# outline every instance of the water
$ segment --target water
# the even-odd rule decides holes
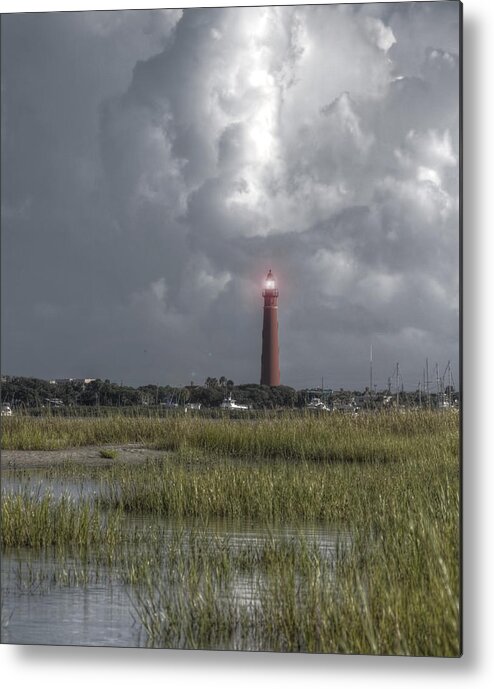
[[[147,637],[138,618],[134,590],[122,577],[121,565],[110,566],[90,552],[84,555],[65,549],[61,552],[53,549],[35,550],[26,548],[9,550],[3,554],[1,564],[2,604],[1,613],[3,643],[139,647],[146,645]],[[158,545],[164,552],[175,534],[181,533],[185,539],[197,535],[214,543],[227,543],[229,550],[237,551],[249,546],[259,547],[271,539],[296,539],[301,536],[317,543],[319,550],[331,560],[338,543],[349,541],[349,535],[315,524],[301,526],[279,525],[268,529],[254,522],[217,519],[198,524],[192,521],[165,520],[155,517],[127,517],[129,533],[136,529],[143,534],[158,529],[160,539]],[[31,492],[38,496],[48,492],[56,497],[68,493],[75,499],[97,496],[100,485],[98,481],[85,479],[61,480],[39,472],[17,474],[3,473],[2,478],[2,492]],[[218,592],[218,597],[227,596],[243,606],[255,606],[258,602],[258,575],[236,571],[227,589]],[[147,557],[147,543],[144,537],[142,556]],[[166,561],[161,565],[166,570]]]
[[[127,587],[113,583],[93,583],[83,586],[74,586],[66,587],[54,585],[50,587],[23,591],[16,581],[15,567],[18,561],[15,557],[10,556],[2,559],[2,642],[16,644],[34,644],[138,647],[144,645],[142,630],[134,618],[133,608]]]
[[[75,500],[84,498],[91,499],[98,495],[102,482],[95,479],[85,478],[67,478],[61,479],[40,470],[32,470],[30,471],[2,471],[1,487],[3,493],[18,493],[41,497],[47,494],[51,494],[56,499],[66,494]]]

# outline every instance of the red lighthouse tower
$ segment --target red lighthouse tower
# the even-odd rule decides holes
[[[262,342],[261,375],[261,385],[276,386],[280,385],[279,356],[278,329],[278,291],[275,279],[270,268],[265,283],[262,293],[264,300],[263,319]]]

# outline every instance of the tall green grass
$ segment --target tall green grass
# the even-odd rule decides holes
[[[47,426],[4,425],[3,443],[33,445],[139,442],[166,450],[162,459],[135,466],[115,464],[100,471],[101,495],[95,504],[52,501],[49,497],[5,496],[2,501],[2,542],[4,546],[91,545],[100,560],[108,552],[108,563],[132,589],[137,614],[151,646],[321,652],[457,656],[460,652],[459,455],[457,414],[420,412],[405,414],[377,414],[352,417],[333,415],[322,417],[289,415],[243,422],[195,418],[98,420],[50,419]],[[268,537],[262,542],[236,545],[227,538],[214,538],[197,528],[178,530],[171,536],[160,530],[165,518],[205,521],[219,517],[255,521],[267,527],[275,522],[301,526],[317,521],[351,536],[349,544],[345,537],[331,556],[305,536],[291,539]],[[125,527],[125,514],[154,517],[157,528]],[[253,585],[253,599],[245,601],[237,595],[239,577],[247,577]]]
[[[194,427],[173,457],[163,462],[150,463],[146,469],[114,468],[103,501],[129,512],[141,511],[160,515],[228,517],[297,523],[316,520],[351,531],[353,547],[340,549],[336,563],[331,568],[321,555],[299,542],[292,559],[274,546],[265,551],[254,570],[259,578],[259,601],[248,610],[230,595],[223,605],[214,559],[191,569],[183,563],[181,588],[171,595],[162,580],[150,579],[146,587],[139,589],[139,612],[152,645],[169,645],[193,648],[242,648],[291,651],[457,656],[460,652],[459,629],[459,468],[457,419],[451,415],[426,414],[338,420],[333,428],[318,420],[308,425],[303,443],[295,435],[290,453],[283,453],[281,442],[255,452],[256,461],[246,460],[271,422],[253,428],[250,438],[244,429]],[[282,422],[278,427],[286,442],[290,432]],[[318,450],[308,451],[306,447],[324,447],[327,454],[323,458]],[[228,446],[231,455],[225,458],[219,450]],[[238,559],[231,567],[235,573],[241,569]],[[351,438],[357,446],[356,457],[352,452]],[[272,453],[278,459],[266,461]]]
[[[114,416],[110,418],[11,417],[2,420],[2,449],[45,450],[111,443],[141,443],[150,447],[173,451],[186,448],[202,450],[210,454],[238,457],[349,461],[354,462],[392,459],[403,454],[405,448],[418,453],[435,438],[453,444],[457,441],[458,416],[453,412],[441,413],[427,411],[403,413],[382,413],[355,415],[328,414],[318,415],[291,412],[255,420],[215,419],[179,416],[158,418]]]
[[[130,513],[151,513],[164,516],[183,517],[219,517],[259,519],[265,522],[272,521],[324,520],[335,523],[360,523],[378,519],[380,515],[387,519],[395,509],[414,511],[416,499],[423,495],[434,506],[443,487],[457,485],[458,467],[453,458],[446,456],[429,459],[355,465],[348,463],[281,462],[242,462],[231,460],[201,462],[184,465],[180,462],[151,462],[142,466],[119,466],[106,473],[106,479],[102,481],[101,504],[106,507],[118,508]]]
[[[66,495],[56,500],[50,493],[38,496],[24,493],[2,495],[1,508],[1,547],[24,547],[63,546],[72,545],[82,547],[103,543],[109,548],[115,543],[119,531],[120,515],[115,511],[105,515],[87,500],[74,501]]]
[[[268,539],[263,543],[249,543],[236,550],[226,539],[215,540],[186,536],[165,550],[165,564],[159,568],[160,576],[141,570],[134,580],[134,597],[137,615],[148,636],[148,645],[158,647],[226,649],[436,656],[456,656],[460,653],[459,632],[459,594],[457,536],[453,515],[449,527],[443,524],[435,528],[410,529],[406,532],[370,535],[364,528],[356,527],[351,545],[343,543],[331,556],[308,537]],[[247,577],[251,585],[251,598],[239,598],[237,586]]]
[[[119,416],[96,418],[67,418],[51,416],[37,418],[26,416],[18,416],[2,419],[2,449],[11,450],[53,450],[113,443],[136,443],[149,444],[160,441],[163,430],[160,419],[141,417],[130,417]]]

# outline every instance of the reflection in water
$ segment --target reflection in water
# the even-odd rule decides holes
[[[63,481],[40,470],[32,470],[30,471],[2,472],[2,492],[7,493],[17,493],[30,495],[41,497],[47,494],[51,494],[54,498],[58,498],[63,495],[67,495],[74,499],[91,499],[98,495],[102,483],[100,480],[92,479],[86,477],[77,479],[64,478]]]
[[[2,639],[3,643],[28,644],[114,646],[142,646],[140,627],[133,619],[131,602],[125,587],[113,584],[107,585],[93,585],[65,588],[56,587],[40,595],[20,592],[10,589],[7,583],[7,590],[3,592],[2,629]],[[2,580],[6,576],[2,565]]]
[[[92,551],[83,554],[65,549],[61,552],[54,549],[34,550],[25,548],[6,551],[3,555],[1,569],[2,593],[2,639],[3,643],[139,647],[146,644],[146,635],[136,617],[134,589],[124,574],[124,553],[112,565]],[[129,534],[143,534],[142,543],[132,542],[132,557],[138,562],[152,556],[147,534],[155,534],[154,552],[164,553],[169,545],[181,534],[180,545],[186,548],[189,541],[197,543],[197,539],[229,549],[229,554],[261,549],[265,543],[298,541],[301,537],[307,543],[314,543],[326,559],[331,560],[337,548],[350,541],[349,535],[340,531],[329,531],[326,525],[308,524],[303,526],[273,525],[267,528],[253,522],[224,519],[210,519],[205,522],[163,519],[151,516],[126,517],[126,524]],[[80,481],[48,478],[39,472],[35,479],[7,475],[2,478],[2,491],[32,493],[39,495],[49,492],[56,497],[68,492],[74,499],[91,497],[98,493],[99,483],[85,479]],[[237,569],[217,594],[220,601],[224,598],[250,609],[258,604],[260,573]],[[162,572],[169,565],[161,554],[160,565]]]

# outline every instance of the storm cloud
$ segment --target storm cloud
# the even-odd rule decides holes
[[[45,377],[102,377],[131,384],[203,382],[206,377],[224,375],[238,382],[259,382],[262,277],[272,267],[280,288],[280,357],[282,382],[299,388],[317,384],[323,375],[329,387],[363,387],[368,383],[369,345],[374,351],[374,381],[382,388],[399,360],[405,387],[414,387],[421,379],[425,358],[458,371],[459,157],[459,4],[440,2],[11,15],[2,17],[2,373]]]

